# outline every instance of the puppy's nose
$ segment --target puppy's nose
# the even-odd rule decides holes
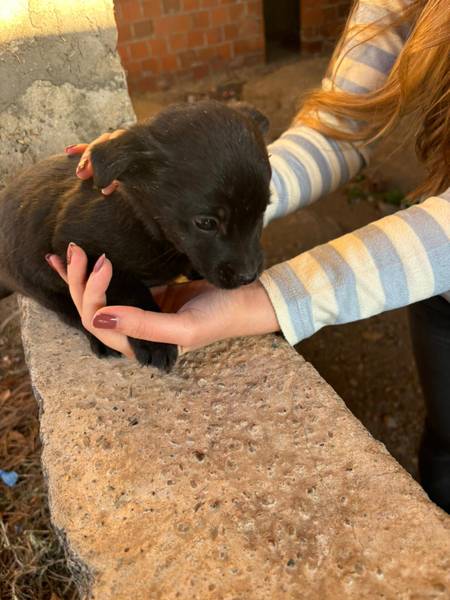
[[[257,276],[257,272],[255,272],[251,273],[239,274],[237,278],[239,283],[239,285],[246,285],[251,283],[256,280]]]

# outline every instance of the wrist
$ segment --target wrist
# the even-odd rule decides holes
[[[248,285],[240,287],[236,292],[239,296],[239,302],[241,306],[239,324],[237,324],[240,330],[236,335],[256,335],[277,332],[280,328],[272,303],[264,287],[258,280]]]

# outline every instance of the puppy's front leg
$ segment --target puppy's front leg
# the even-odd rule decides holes
[[[133,306],[148,311],[160,312],[160,308],[155,301],[149,289],[141,282],[129,274],[115,270],[107,292],[107,301],[109,305],[120,305]],[[167,372],[170,371],[176,361],[178,354],[177,346],[170,344],[141,340],[129,337],[128,339],[138,361],[143,365],[151,365]]]

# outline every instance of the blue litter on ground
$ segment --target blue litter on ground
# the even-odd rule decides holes
[[[14,471],[5,471],[0,469],[0,478],[8,487],[12,487],[17,483],[18,479],[18,474]]]

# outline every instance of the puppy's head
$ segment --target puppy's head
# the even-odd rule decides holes
[[[224,288],[232,288],[254,281],[262,271],[263,257],[260,242],[264,212],[269,201],[270,167],[262,132],[267,126],[267,121],[263,115],[248,105],[235,104],[235,108],[211,101],[194,104],[182,104],[169,107],[148,123],[135,126],[118,138],[96,146],[92,152],[95,186],[104,187],[114,179],[120,180],[142,221],[157,223],[164,236],[174,244],[179,251],[188,256],[194,268],[214,285]]]

